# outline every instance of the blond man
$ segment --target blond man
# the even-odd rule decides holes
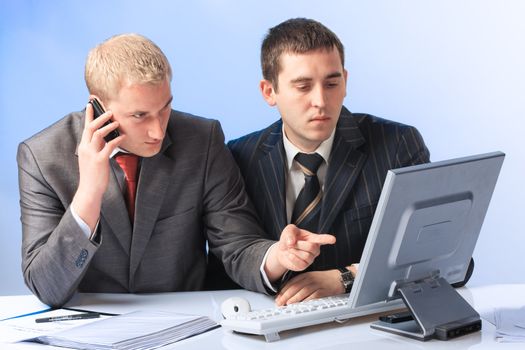
[[[85,77],[91,100],[97,99],[106,112],[95,119],[92,105],[88,104],[85,110],[71,113],[19,145],[18,156],[21,217],[23,232],[23,273],[27,285],[43,302],[52,306],[62,306],[76,292],[160,292],[200,290],[204,284],[207,258],[206,243],[234,280],[246,288],[263,292],[288,269],[303,270],[319,255],[319,245],[334,242],[333,236],[318,237],[292,226],[285,229],[278,243],[263,239],[251,205],[245,192],[239,171],[224,144],[224,138],[219,122],[172,110],[171,69],[168,60],[159,48],[147,38],[136,34],[124,34],[110,38],[90,51],[86,64]],[[117,130],[118,136],[109,138]]]

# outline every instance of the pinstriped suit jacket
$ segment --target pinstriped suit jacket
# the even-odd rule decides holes
[[[353,114],[343,107],[336,129],[335,137],[325,181],[318,233],[329,233],[335,235],[337,239],[336,245],[323,246],[320,255],[311,266],[309,270],[324,270],[349,265],[360,261],[361,256],[387,171],[391,169],[429,162],[429,153],[419,132],[413,127],[382,119],[366,114]],[[228,143],[245,181],[248,193],[254,203],[262,224],[269,238],[277,240],[286,224],[285,154],[282,138],[282,121],[280,120],[266,128]]]

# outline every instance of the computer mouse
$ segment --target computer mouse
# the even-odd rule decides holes
[[[221,305],[221,312],[224,318],[229,318],[234,315],[246,313],[251,311],[250,303],[245,298],[239,297],[231,297],[223,301]]]

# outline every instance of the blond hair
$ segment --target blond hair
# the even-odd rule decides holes
[[[145,37],[137,34],[130,33],[113,36],[92,49],[88,55],[85,67],[85,80],[89,93],[97,96],[104,100],[111,99],[115,97],[122,86],[126,84],[143,84],[148,83],[157,84],[166,80],[171,81],[172,73],[170,65],[165,55],[157,45]]]

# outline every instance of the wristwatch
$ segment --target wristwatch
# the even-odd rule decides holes
[[[347,269],[343,267],[342,268],[338,268],[338,269],[341,273],[341,282],[345,290],[345,293],[350,293],[351,290],[354,282],[354,278],[351,272]]]

